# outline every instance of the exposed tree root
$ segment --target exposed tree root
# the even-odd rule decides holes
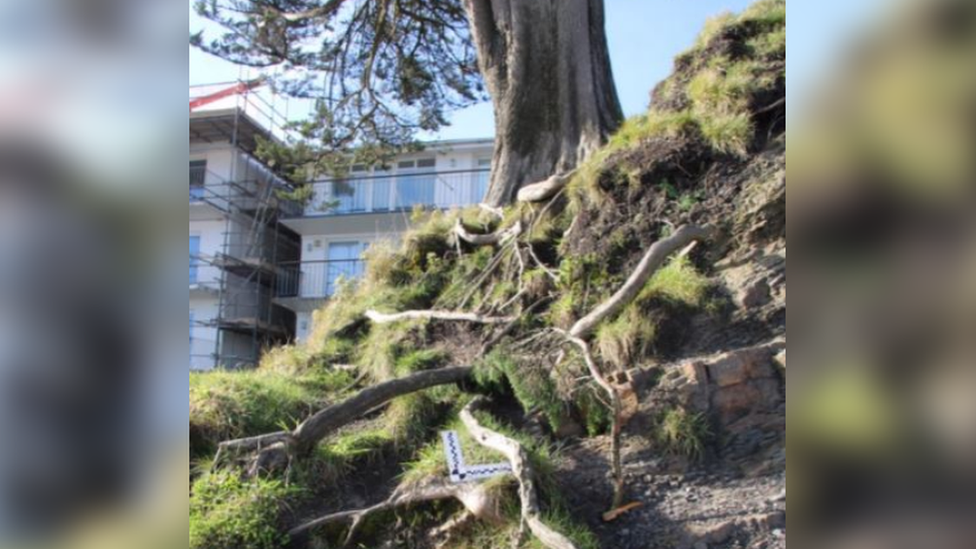
[[[620,393],[609,381],[598,366],[593,358],[588,345],[584,340],[562,332],[568,341],[579,348],[592,377],[607,393],[610,399],[610,406],[613,418],[611,430],[611,467],[613,478],[613,498],[610,509],[613,510],[618,508],[623,504],[624,490],[624,479],[621,455],[621,435],[623,419],[622,414],[622,405]]]
[[[293,433],[298,445],[299,453],[304,453],[312,448],[319,441],[339,428],[357,419],[367,411],[394,398],[435,386],[459,382],[467,378],[474,369],[470,366],[460,366],[419,372],[405,377],[384,382],[366,388],[350,399],[320,411],[299,425]]]
[[[524,186],[518,191],[517,200],[521,202],[535,203],[550,199],[554,196],[566,186],[575,174],[577,170],[572,171],[560,174],[556,174],[543,181]]]
[[[634,271],[622,287],[612,296],[575,324],[569,331],[569,335],[578,338],[587,337],[604,320],[617,314],[636,298],[646,283],[656,271],[662,267],[666,259],[674,252],[688,245],[693,241],[706,239],[710,237],[713,232],[708,229],[691,225],[687,225],[679,228],[670,236],[659,241],[651,246]]]
[[[577,549],[573,542],[560,533],[552,529],[541,520],[537,494],[534,481],[534,474],[526,451],[518,442],[486,428],[479,423],[472,413],[484,401],[477,397],[460,412],[460,418],[472,436],[479,444],[499,452],[506,456],[513,468],[513,473],[520,485],[519,492],[521,504],[522,526],[528,528],[534,536],[546,546],[552,549]]]
[[[466,509],[464,511],[444,524],[435,529],[429,533],[430,539],[437,540],[435,547],[439,549],[451,547],[453,541],[452,534],[459,529],[463,527],[476,518],[471,512]],[[444,537],[439,540],[436,539]]]
[[[498,512],[499,506],[495,496],[484,488],[484,484],[453,484],[445,479],[431,477],[421,482],[402,485],[386,500],[373,506],[362,509],[344,511],[324,516],[292,528],[288,533],[290,537],[295,538],[306,535],[311,530],[339,522],[352,521],[345,539],[344,546],[349,546],[364,520],[373,514],[415,504],[446,499],[455,499],[465,506],[466,512],[482,520],[501,523],[502,519]]]
[[[368,310],[365,314],[372,322],[381,324],[409,320],[429,320],[458,321],[485,324],[503,324],[511,322],[517,318],[509,316],[501,317],[494,317],[471,313],[463,313],[448,311],[422,310],[387,314],[372,310]]]
[[[419,372],[405,377],[384,382],[365,388],[351,398],[322,410],[307,419],[291,432],[279,432],[248,438],[223,442],[219,446],[218,457],[258,451],[256,463],[262,470],[272,470],[272,465],[281,463],[280,455],[284,451],[288,457],[307,455],[319,441],[340,428],[356,420],[375,408],[395,398],[435,386],[459,382],[467,378],[474,369],[469,366],[460,366]]]
[[[505,326],[482,346],[480,355],[484,356],[505,337],[513,331],[519,324],[522,318],[534,313],[541,305],[552,299],[552,296],[547,296],[540,299],[525,309],[523,313]]]
[[[487,234],[478,234],[467,231],[459,219],[454,227],[454,233],[459,239],[476,246],[503,244],[515,238],[522,233],[523,227],[521,222],[517,222],[512,226],[502,230]]]
[[[510,247],[504,246],[498,251],[481,274],[472,283],[470,288],[459,305],[460,309],[466,307],[468,303],[488,277],[490,277],[503,261],[505,254],[509,251]]]
[[[543,263],[541,259],[537,256],[530,241],[526,246],[528,250],[530,256],[536,263],[554,282],[558,284],[559,280],[558,275]]]
[[[491,214],[500,219],[504,219],[504,208],[491,206],[485,203],[479,203],[478,206],[483,210]]]

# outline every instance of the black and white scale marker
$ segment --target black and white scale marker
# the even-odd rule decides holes
[[[513,472],[510,463],[503,463],[468,466],[464,464],[460,441],[456,431],[442,431],[441,435],[443,442],[451,482],[460,483],[489,478]]]

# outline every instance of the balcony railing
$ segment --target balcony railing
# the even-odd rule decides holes
[[[213,369],[215,365],[216,349],[216,342],[212,340],[200,339],[191,337],[189,340],[189,358],[191,370],[209,370]]]
[[[466,170],[370,176],[351,176],[344,178],[317,182],[313,184],[313,195],[305,210],[305,215],[312,216],[386,212],[408,210],[416,206],[435,208],[446,208],[476,204],[482,201],[488,185],[489,170]]]
[[[263,187],[256,180],[246,180],[237,182],[229,182],[221,181],[207,184],[203,186],[189,186],[189,203],[204,203],[223,211],[242,211],[247,212],[254,211],[262,207],[276,208],[280,216],[292,218],[301,216],[302,212],[301,204],[293,200],[279,196],[279,191],[286,191],[285,187],[277,186],[271,188]]]
[[[352,260],[331,260],[285,263],[280,265],[281,269],[277,279],[277,297],[325,298],[330,297],[337,291],[340,279],[345,280],[354,280],[362,277],[365,269],[365,261],[358,259]]]

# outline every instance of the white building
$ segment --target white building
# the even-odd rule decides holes
[[[295,205],[278,199],[275,191],[286,187],[287,183],[254,157],[257,136],[272,140],[280,120],[272,105],[245,85],[233,83],[190,88],[189,151],[189,307],[190,369],[207,370],[217,367],[240,368],[255,364],[265,346],[291,339],[294,327],[294,314],[273,302],[278,263],[298,260],[298,236],[278,223],[281,216],[289,207],[293,216],[301,212]]]
[[[486,190],[493,149],[492,139],[427,142],[423,151],[399,156],[388,167],[369,169],[363,166],[353,166],[348,177],[338,180],[327,179],[313,183],[314,195],[300,216],[283,218],[282,224],[296,232],[301,237],[301,262],[280,265],[285,273],[279,277],[278,302],[294,311],[297,315],[296,338],[302,341],[308,334],[312,313],[334,292],[338,278],[354,278],[361,275],[364,267],[361,254],[373,241],[398,241],[408,226],[411,210],[416,206],[444,209],[475,204],[481,201]]]
[[[422,151],[401,155],[386,168],[351,167],[348,177],[313,182],[313,197],[305,207],[279,199],[275,191],[288,184],[254,157],[257,135],[267,139],[279,138],[284,120],[271,100],[242,82],[191,88],[189,190],[190,318],[190,369],[207,371],[216,367],[239,368],[255,364],[266,346],[295,338],[303,340],[310,330],[311,314],[335,292],[337,280],[360,277],[365,267],[360,255],[373,241],[397,241],[408,227],[410,214],[416,206],[445,209],[479,203],[486,190],[493,148],[492,139],[428,142]]]

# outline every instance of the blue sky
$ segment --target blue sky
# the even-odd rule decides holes
[[[750,4],[750,0],[606,0],[607,34],[617,88],[626,116],[637,114],[646,109],[653,86],[671,72],[673,57],[691,46],[707,18],[725,11],[739,12]],[[847,37],[871,16],[883,0],[796,0],[788,5],[788,90],[804,90],[801,94],[790,92],[790,110],[802,103],[843,49]],[[446,139],[483,137],[492,135],[493,127],[490,104],[485,103],[453,114],[451,127],[445,128],[437,135],[425,135],[420,137]],[[190,84],[210,83],[250,77],[254,74],[190,48]],[[190,0],[190,32],[200,29],[203,23],[193,12]],[[288,112],[302,112],[301,106],[293,104]]]

